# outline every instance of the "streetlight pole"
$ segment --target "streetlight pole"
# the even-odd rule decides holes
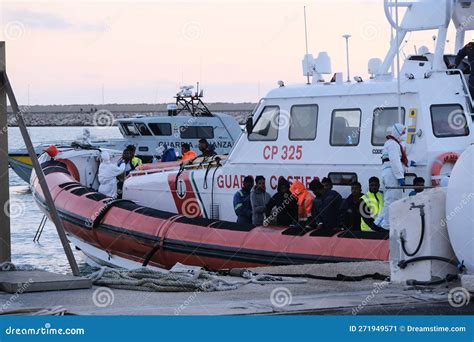
[[[348,34],[345,34],[341,37],[345,38],[346,42],[346,54],[347,72],[347,82],[350,82],[350,74],[349,57],[349,38],[352,36]]]

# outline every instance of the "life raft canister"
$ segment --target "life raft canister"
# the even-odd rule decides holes
[[[431,172],[431,176],[432,185],[435,186],[439,186],[440,184],[440,175],[442,167],[446,164],[452,164],[454,165],[457,161],[459,157],[459,154],[455,152],[447,152],[438,156],[435,160],[432,165]]]

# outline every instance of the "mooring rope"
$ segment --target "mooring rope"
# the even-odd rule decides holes
[[[131,270],[102,267],[101,269],[87,276],[93,281],[93,285],[122,289],[142,291],[165,292],[191,292],[196,291],[203,292],[224,291],[233,290],[250,283],[257,284],[296,284],[305,282],[307,280],[278,277],[265,275],[261,275],[242,281],[231,281],[206,271],[202,270],[194,274],[175,272],[161,272],[146,268],[140,268]]]

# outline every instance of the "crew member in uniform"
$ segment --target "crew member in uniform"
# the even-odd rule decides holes
[[[389,189],[392,187],[405,186],[405,167],[408,167],[408,161],[405,149],[402,144],[402,137],[406,132],[406,127],[399,123],[395,123],[391,129],[391,134],[387,135],[385,143],[382,150],[382,181],[385,187],[384,198],[384,206],[379,216],[375,221],[375,224],[385,229],[390,229],[389,216],[389,208],[392,203],[402,198],[402,189]]]
[[[452,68],[457,68],[458,66],[461,62],[467,55],[468,59],[468,62],[470,66],[470,70],[471,70],[468,83],[471,96],[472,97],[474,97],[474,42],[469,42],[471,43],[466,44],[458,53],[455,59],[454,64],[450,64],[448,68],[454,69]]]

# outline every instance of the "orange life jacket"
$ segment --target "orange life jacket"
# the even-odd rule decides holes
[[[310,216],[313,202],[314,201],[314,197],[299,180],[295,180],[290,188],[291,193],[297,198],[298,206],[298,210],[299,218],[303,220],[307,219]]]
[[[182,160],[185,161],[183,160],[188,160],[196,158],[197,156],[196,152],[195,152],[191,150],[186,152],[182,155]]]

